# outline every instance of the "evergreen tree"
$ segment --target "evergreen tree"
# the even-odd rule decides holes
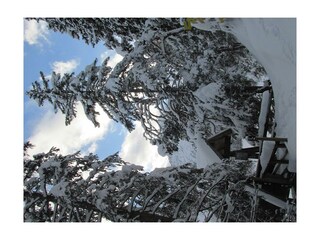
[[[34,155],[32,159],[25,157],[24,164],[24,221],[39,222],[97,222],[104,218],[111,221],[165,222],[180,221],[250,221],[251,208],[250,201],[250,195],[243,190],[243,185],[249,165],[237,162],[228,162],[221,164],[216,164],[203,169],[197,169],[188,164],[182,166],[157,169],[150,173],[144,173],[142,167],[124,162],[115,154],[101,161],[94,155],[82,156],[78,153],[63,156],[58,153],[58,149],[52,148],[49,152]]]
[[[40,73],[42,80],[41,84],[36,80],[32,85],[32,89],[26,93],[30,98],[35,99],[41,107],[46,100],[53,105],[55,112],[57,112],[59,108],[66,117],[65,122],[68,126],[76,116],[75,108],[77,103],[80,102],[84,108],[84,111],[89,120],[91,120],[96,127],[100,127],[95,117],[100,113],[95,110],[95,105],[98,104],[108,115],[112,120],[119,121],[129,130],[133,130],[133,125],[131,116],[126,114],[126,107],[124,99],[125,96],[120,95],[106,87],[107,83],[107,79],[110,72],[111,68],[107,66],[108,58],[103,63],[101,67],[96,66],[97,62],[97,59],[83,71],[75,77],[74,74],[65,74],[62,76],[53,72],[50,79],[47,79],[42,72]]]
[[[248,99],[239,91],[236,98],[230,90],[241,83],[251,86],[255,86],[255,80],[266,74],[264,70],[254,59],[245,48],[238,43],[230,34],[221,31],[217,31],[213,33],[194,29],[187,31],[181,26],[178,19],[123,19],[115,18],[113,19],[44,19],[52,29],[71,34],[75,32],[89,43],[95,44],[98,40],[105,41],[115,50],[121,45],[119,41],[130,47],[122,48],[123,60],[112,70],[105,67],[105,62],[102,67],[97,67],[95,63],[82,72],[83,77],[65,76],[58,80],[64,82],[79,82],[91,90],[84,91],[80,88],[73,88],[73,94],[64,94],[64,102],[59,108],[68,115],[66,121],[67,125],[75,115],[74,108],[65,106],[76,101],[81,101],[88,117],[98,127],[95,116],[94,104],[99,104],[112,119],[122,122],[129,130],[133,130],[133,121],[140,121],[145,131],[144,136],[153,143],[158,145],[168,153],[176,152],[178,143],[182,139],[191,139],[200,132],[203,138],[210,136],[226,128],[232,128],[234,133],[234,140],[240,140],[246,133],[247,129],[251,128],[250,132],[254,132],[256,123],[252,121],[253,109],[257,109],[259,98],[255,93]],[[28,92],[29,96],[41,102],[45,99],[49,99],[46,92],[42,90],[49,81],[43,79],[44,87],[40,87],[39,83],[35,84],[33,90]],[[96,75],[95,79],[85,83],[89,78]],[[58,79],[53,74],[52,80]],[[245,105],[251,105],[250,110]]]
[[[68,34],[76,39],[83,39],[88,44],[95,46],[98,42],[102,41],[108,48],[116,50],[121,55],[127,54],[133,50],[133,43],[140,38],[145,29],[143,28],[149,24],[147,18],[36,18],[37,21],[45,21],[48,23],[48,27],[54,31]],[[171,19],[152,19],[152,21],[160,21],[160,27],[165,30],[169,30],[173,27]],[[176,25],[178,25],[177,19],[175,19]]]

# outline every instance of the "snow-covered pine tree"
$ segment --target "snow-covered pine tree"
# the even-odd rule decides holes
[[[33,222],[99,222],[103,218],[110,221],[122,222],[133,221],[141,222],[178,221],[250,221],[250,196],[243,189],[243,184],[246,177],[246,170],[248,166],[238,162],[217,164],[208,167],[204,169],[197,169],[188,164],[182,166],[157,169],[150,173],[144,173],[142,167],[124,162],[115,154],[108,157],[103,160],[99,160],[96,155],[81,156],[79,152],[63,156],[59,154],[58,149],[53,148],[47,153],[42,153],[24,159],[24,221]]]
[[[50,29],[57,32],[66,33],[76,39],[83,39],[87,44],[96,45],[100,40],[109,48],[117,51],[119,54],[124,55],[132,51],[134,46],[134,42],[139,39],[145,30],[145,26],[149,24],[147,18],[34,18],[38,21],[46,21]],[[180,25],[176,18],[175,21],[175,26],[172,25],[172,19],[152,19],[152,21],[160,22],[160,27],[165,30],[170,30]]]
[[[265,73],[263,69],[244,47],[237,43],[231,35],[221,31],[213,33],[196,29],[186,30],[180,24],[179,19],[115,19],[45,19],[52,29],[70,33],[75,30],[82,38],[93,35],[90,39],[106,41],[115,50],[124,42],[130,43],[130,49],[122,48],[123,60],[109,73],[102,76],[103,82],[101,93],[111,92],[108,96],[114,96],[109,103],[105,102],[106,98],[95,99],[101,106],[114,102],[111,113],[108,107],[105,111],[114,118],[126,123],[130,128],[134,127],[128,124],[134,120],[140,121],[145,130],[145,137],[169,153],[177,150],[178,142],[182,139],[192,139],[199,131],[204,138],[214,134],[226,128],[233,128],[235,139],[240,139],[246,134],[246,129],[256,125],[252,120],[252,108],[256,108],[258,101],[258,96],[254,94],[248,98],[246,93],[239,92],[238,97],[232,96],[230,89],[236,88],[238,79],[250,86],[255,84]],[[109,39],[112,31],[112,39],[116,39],[117,43]],[[35,91],[40,87],[34,86]],[[94,40],[88,41],[95,44]],[[41,100],[41,95],[36,96]],[[251,105],[250,110],[246,105]],[[239,94],[243,96],[239,99]]]
[[[183,31],[179,28],[166,32],[159,29],[150,39],[150,31],[146,28],[144,32],[148,33],[143,42],[139,41],[131,54],[136,54],[126,71],[121,73],[124,82],[138,86],[145,91],[147,95],[141,95],[141,102],[148,103],[148,108],[152,105],[160,113],[157,118],[152,114],[148,114],[142,109],[148,109],[143,105],[141,112],[142,124],[145,128],[145,136],[158,145],[163,145],[168,154],[176,150],[179,140],[192,138],[197,131],[201,130],[203,137],[207,137],[226,128],[232,128],[240,140],[245,133],[246,128],[253,126],[251,108],[257,109],[259,96],[253,93],[243,93],[242,99],[230,101],[230,97],[225,90],[226,86],[232,87],[240,75],[247,85],[255,85],[254,81],[266,73],[245,48],[238,48],[234,51],[221,51],[221,46],[228,46],[239,45],[233,37],[223,32],[218,32],[214,34],[194,29],[192,32]],[[149,26],[153,26],[152,29],[157,29],[157,24],[150,20]],[[253,103],[247,98],[248,94],[252,95]],[[245,106],[252,105],[250,109]]]
[[[43,105],[45,100],[52,104],[56,113],[59,109],[66,117],[65,122],[68,126],[76,116],[76,112],[75,110],[76,104],[80,102],[84,108],[84,111],[89,120],[91,120],[97,128],[99,124],[95,117],[99,114],[94,107],[98,104],[107,114],[110,118],[116,121],[120,121],[129,130],[133,130],[133,122],[134,118],[130,117],[134,114],[128,115],[126,111],[130,111],[126,107],[130,108],[129,103],[124,100],[125,96],[117,94],[116,90],[116,85],[108,83],[107,82],[111,69],[107,64],[109,59],[107,58],[102,64],[102,66],[97,66],[97,58],[93,63],[88,66],[76,76],[74,73],[61,75],[53,72],[50,78],[45,77],[41,71],[41,82],[35,81],[32,85],[32,89],[26,93],[32,99],[36,100],[40,107]]]

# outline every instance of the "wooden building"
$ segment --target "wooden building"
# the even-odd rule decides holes
[[[255,147],[245,148],[237,150],[231,151],[231,145],[232,129],[227,129],[212,137],[206,140],[206,142],[210,147],[217,155],[221,160],[225,158],[234,157],[237,159],[242,160],[246,160],[250,158],[258,158],[259,156],[259,146]]]

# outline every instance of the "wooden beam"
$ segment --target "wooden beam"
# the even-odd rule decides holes
[[[291,186],[294,184],[289,179],[281,178],[269,176],[261,178],[256,177],[252,177],[252,180],[257,183],[264,184],[277,184],[283,186]]]
[[[283,142],[287,142],[287,138],[275,137],[256,137],[255,139],[257,140],[268,141]]]
[[[288,160],[282,159],[284,160],[270,160],[270,163],[279,164],[288,164],[289,162],[289,160]]]
[[[249,158],[259,158],[259,148],[258,146],[256,147],[246,148],[232,151],[230,152],[230,156],[232,156],[236,158],[237,159],[243,160],[247,160]]]

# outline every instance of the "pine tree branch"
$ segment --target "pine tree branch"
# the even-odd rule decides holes
[[[175,29],[169,31],[164,34],[160,35],[161,44],[161,48],[163,55],[167,55],[166,52],[164,43],[167,37],[174,34],[184,31],[185,31],[184,27],[179,28]]]
[[[179,187],[171,193],[169,194],[157,203],[153,209],[151,213],[154,214],[155,212],[161,204],[167,200],[172,196],[179,191],[180,191],[180,187]]]
[[[200,209],[204,200],[214,187],[218,184],[223,180],[225,179],[225,175],[220,175],[220,177],[216,180],[214,184],[212,184],[208,190],[207,190],[205,194],[201,195],[203,196],[201,197],[198,205],[195,212],[196,214],[194,215],[194,219],[191,219],[191,221],[196,221],[198,215],[200,211]]]
[[[184,197],[180,202],[176,208],[174,213],[173,217],[175,220],[178,216],[178,214],[182,205],[185,201],[192,190],[195,188],[202,178],[203,177],[199,178],[198,179],[195,184],[194,184],[188,188],[186,193]]]
[[[155,189],[154,190],[150,196],[146,198],[143,208],[142,207],[141,211],[145,211],[146,208],[151,199],[160,191],[163,186],[162,187],[162,183],[160,186]]]

